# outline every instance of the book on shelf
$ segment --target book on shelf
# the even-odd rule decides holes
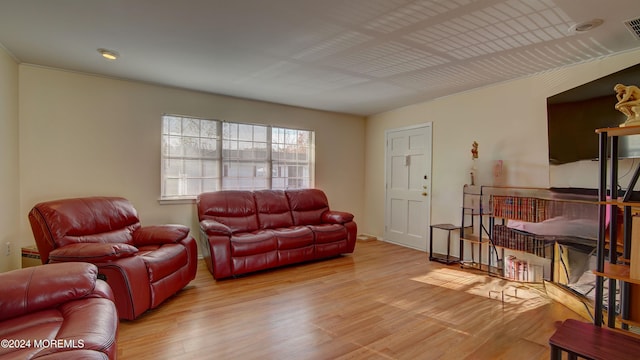
[[[504,277],[512,280],[526,282],[542,282],[543,278],[543,266],[530,263],[529,261],[517,258],[516,256],[510,255],[505,258],[504,271]]]
[[[499,224],[494,224],[492,241],[493,245],[506,248],[530,253],[544,258],[546,254],[545,249],[547,243],[544,236],[529,233],[519,230],[512,229],[505,225]]]
[[[530,197],[506,196],[492,195],[493,209],[494,216],[499,217],[530,222],[539,222],[544,221],[547,217],[547,201],[548,200]]]

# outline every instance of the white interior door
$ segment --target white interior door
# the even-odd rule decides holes
[[[427,251],[427,247],[430,221],[430,204],[432,144],[432,127],[431,123],[413,127],[386,131],[386,176],[385,231],[384,240],[412,248]]]

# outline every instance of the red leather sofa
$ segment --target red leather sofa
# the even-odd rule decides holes
[[[133,320],[147,310],[155,308],[168,298],[180,290],[195,278],[197,267],[197,245],[195,239],[189,235],[189,228],[182,225],[141,226],[136,210],[127,199],[116,197],[90,197],[58,200],[40,203],[34,206],[28,216],[34,236],[43,264],[74,261],[90,262],[96,264],[99,270],[100,277],[106,280],[113,290],[120,319]]]
[[[336,256],[354,251],[357,233],[357,227],[350,213],[330,210],[325,193],[318,189],[297,189],[293,190],[223,191],[202,193],[197,198],[197,207],[200,224],[200,247],[209,270],[216,280],[261,270],[295,263]]]
[[[0,349],[0,360],[9,359],[39,359],[43,360],[64,359],[115,359],[118,324],[117,310],[113,302],[113,294],[107,283],[98,279],[98,270],[95,265],[87,263],[66,263],[33,267],[0,273],[0,338],[2,342]]]

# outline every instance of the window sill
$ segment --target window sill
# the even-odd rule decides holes
[[[196,200],[195,198],[161,198],[157,200],[160,205],[171,205],[190,204],[195,204]]]

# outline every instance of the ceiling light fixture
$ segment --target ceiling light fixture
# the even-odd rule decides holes
[[[575,24],[569,28],[570,33],[580,32],[584,32],[589,31],[603,24],[604,20],[600,19],[593,19],[591,20]]]
[[[101,55],[103,57],[106,59],[110,60],[114,60],[118,59],[119,55],[117,52],[110,50],[101,48],[97,50]]]

